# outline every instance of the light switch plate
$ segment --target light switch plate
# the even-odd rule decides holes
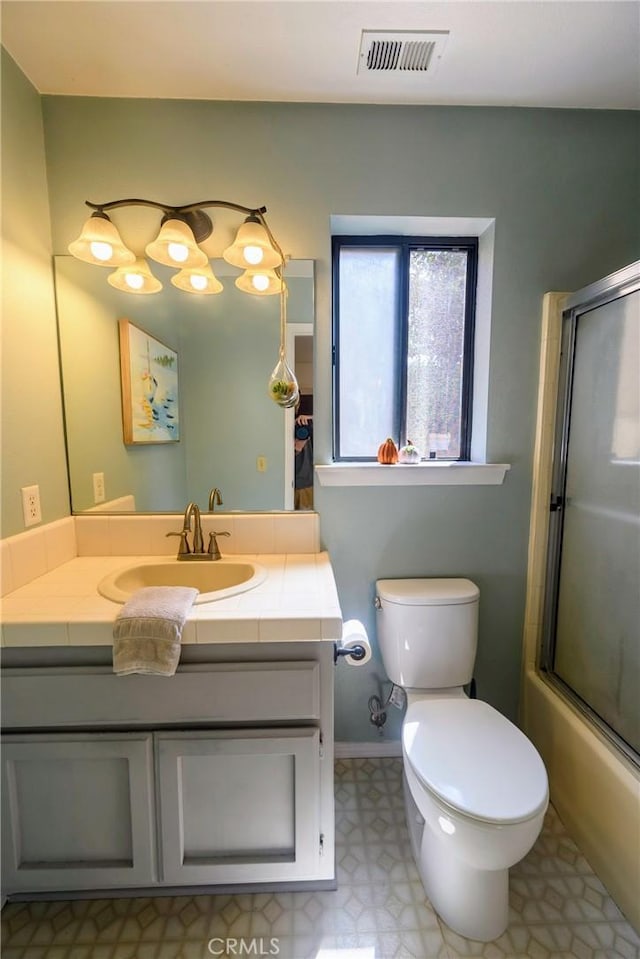
[[[105,501],[105,481],[103,472],[93,473],[93,481],[94,503],[97,504]]]

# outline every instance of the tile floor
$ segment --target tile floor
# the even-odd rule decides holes
[[[507,932],[493,943],[481,944],[460,938],[440,922],[424,896],[410,850],[403,803],[400,759],[354,759],[336,761],[336,823],[338,891],[311,892],[19,903],[7,903],[2,913],[2,959],[208,959],[212,956],[278,956],[282,959],[452,959],[469,956],[508,959],[640,959],[640,941],[566,832],[553,808],[548,813],[542,835],[527,858],[511,871],[511,920]]]

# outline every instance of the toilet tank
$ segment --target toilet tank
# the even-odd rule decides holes
[[[386,671],[391,681],[404,688],[433,689],[462,686],[470,682],[476,657],[479,594],[479,588],[468,579],[397,579],[378,580],[376,584],[377,600],[376,624],[378,641]]]

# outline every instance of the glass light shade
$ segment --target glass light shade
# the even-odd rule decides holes
[[[264,226],[256,217],[248,217],[238,230],[235,240],[229,247],[224,250],[222,255],[226,262],[244,269],[256,266],[266,269],[270,269],[282,265],[282,258],[274,247]]]
[[[174,219],[168,219],[162,226],[157,238],[146,246],[146,254],[157,262],[168,266],[185,268],[198,267],[204,267],[208,261],[206,254],[197,246],[192,230],[185,221]]]
[[[220,293],[223,289],[223,285],[214,275],[209,264],[203,267],[182,270],[170,278],[172,285],[185,292],[195,294],[215,294]]]
[[[159,292],[162,288],[162,284],[151,272],[146,260],[138,257],[133,264],[119,267],[116,271],[108,276],[108,283],[117,289],[127,293],[142,294],[149,294]]]
[[[93,214],[90,218],[86,221],[79,237],[68,246],[69,252],[75,257],[83,261],[96,265],[111,267],[134,263],[136,258],[134,253],[125,246],[115,225],[105,215]]]
[[[247,270],[235,280],[235,285],[244,292],[256,295],[271,295],[280,293],[283,288],[283,280],[271,269],[256,269]]]

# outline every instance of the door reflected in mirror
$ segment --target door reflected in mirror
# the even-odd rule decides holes
[[[164,286],[160,293],[137,297],[107,285],[107,271],[92,267],[69,256],[56,256],[55,267],[61,367],[72,506],[74,513],[88,510],[152,512],[181,512],[192,499],[206,511],[212,489],[219,488],[223,503],[218,509],[248,511],[293,509],[295,497],[295,410],[282,410],[268,397],[267,386],[279,348],[279,297],[252,297],[237,290],[233,282],[239,271],[222,263],[213,266],[225,287],[220,294],[209,296],[188,295],[174,288],[169,280],[174,271],[154,264],[154,271]],[[118,321],[125,318],[177,353],[180,412],[180,441],[175,443],[131,445],[124,443]],[[312,355],[314,312],[313,260],[289,260],[285,274],[288,290],[287,353],[301,387],[301,410],[313,405]],[[104,502],[96,502],[104,487]]]

